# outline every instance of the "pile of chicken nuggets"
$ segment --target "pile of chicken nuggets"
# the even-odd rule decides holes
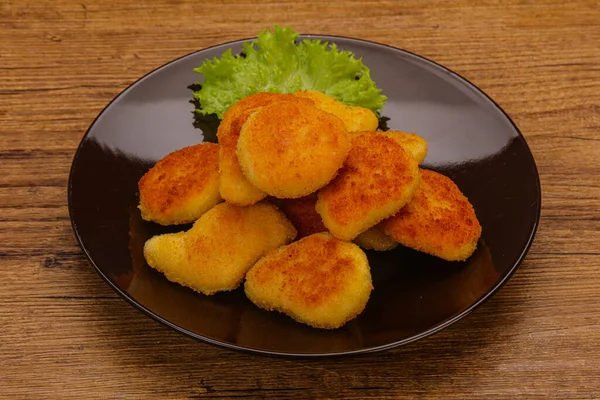
[[[245,295],[260,308],[281,311],[299,322],[318,328],[333,329],[340,327],[363,311],[373,289],[369,263],[364,250],[387,251],[401,245],[450,261],[465,261],[475,250],[482,230],[471,204],[451,179],[436,172],[419,168],[428,151],[428,143],[418,135],[394,131],[378,131],[378,117],[369,109],[346,105],[327,95],[314,91],[302,91],[292,94],[260,93],[247,97],[230,107],[217,129],[218,144],[204,143],[178,150],[162,159],[141,178],[139,185],[141,215],[143,219],[165,225],[194,223],[186,232],[158,235],[145,242],[144,255],[149,265],[162,273],[170,280],[207,295],[238,288],[244,282]]]

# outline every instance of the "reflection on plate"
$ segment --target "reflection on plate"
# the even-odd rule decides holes
[[[156,161],[174,150],[206,140],[214,140],[215,120],[195,121],[190,86],[199,78],[191,71],[205,59],[219,56],[226,48],[241,49],[241,41],[218,46],[183,57],[147,75],[119,95],[98,117],[82,141],[73,162],[69,185],[69,210],[75,234],[91,263],[113,288],[131,303],[154,318],[190,336],[227,347],[263,353],[286,355],[329,355],[367,352],[398,346],[431,334],[461,318],[495,292],[516,270],[533,240],[540,213],[540,185],[535,163],[522,135],[499,107],[471,84],[435,63],[391,47],[348,38],[311,36],[335,42],[339,47],[355,52],[371,69],[371,75],[389,98],[384,111],[387,128],[418,133],[428,141],[430,151],[423,165],[447,175],[453,179],[473,204],[483,228],[483,234],[476,253],[464,263],[451,263],[401,247],[388,252],[368,252],[375,289],[365,310],[359,317],[337,330],[323,331],[301,325],[280,314],[257,309],[244,295],[242,290],[205,296],[170,282],[146,264],[142,252],[143,242],[155,234],[188,227],[165,228],[142,220],[137,207],[137,181]]]

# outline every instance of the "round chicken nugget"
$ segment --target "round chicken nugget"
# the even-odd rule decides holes
[[[242,127],[237,146],[237,154],[243,173],[253,185],[275,197],[282,198],[298,198],[309,194],[321,188],[331,181],[347,157],[350,146],[348,134],[342,121],[337,117],[305,103],[279,102],[266,107],[252,115]]]
[[[361,233],[397,212],[409,202],[421,181],[417,161],[398,143],[384,134],[374,133],[352,135],[352,148],[343,168],[331,183],[318,192],[317,211],[322,217],[324,224],[335,237],[346,240],[353,240]]]
[[[157,162],[140,180],[138,184],[140,196],[139,208],[143,219],[165,225],[190,223],[194,221],[220,201],[218,159],[219,145],[212,143],[202,143],[175,151]]]
[[[311,100],[299,98],[290,94],[271,93],[261,92],[244,98],[231,106],[224,115],[217,132],[220,146],[219,156],[220,184],[219,190],[222,198],[227,202],[238,205],[251,205],[265,198],[267,194],[250,183],[242,173],[236,152],[238,140],[241,128],[250,115],[264,107],[276,102],[291,101],[299,102],[303,101],[313,105]]]
[[[471,204],[452,180],[444,175],[428,170],[421,170],[421,183],[410,203],[394,216],[381,223],[382,230],[393,239],[403,245],[441,258],[450,261],[459,261],[466,260],[475,251],[482,229]]]
[[[258,261],[246,275],[245,290],[247,296],[255,305],[268,310],[275,310],[285,313],[297,321],[319,328],[330,329],[338,328],[361,313],[366,305],[373,288],[369,264],[365,254],[357,245],[336,239],[327,233],[317,233],[271,252]]]

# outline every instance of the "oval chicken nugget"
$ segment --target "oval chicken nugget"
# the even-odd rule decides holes
[[[251,301],[261,308],[283,312],[297,321],[319,328],[332,329],[338,328],[361,313],[366,305],[373,287],[368,261],[364,252],[354,244],[336,239],[327,233],[319,233],[307,237],[269,253],[255,264],[246,276],[245,289],[246,294]]]
[[[153,237],[146,242],[144,248],[144,255],[149,265],[164,274],[169,280],[191,288],[196,291],[209,295],[219,291],[233,290],[238,287],[249,268],[261,257],[268,252],[292,241],[296,235],[296,231],[280,210],[268,203],[260,203],[247,207],[240,207],[226,203],[221,203],[206,213],[186,232],[160,235]]]
[[[217,132],[220,147],[219,156],[219,167],[221,176],[219,189],[221,197],[228,202],[239,205],[251,205],[265,198],[267,194],[250,183],[241,170],[236,152],[238,140],[241,128],[250,115],[264,107],[275,102],[292,101],[303,101],[291,94],[269,93],[262,92],[246,97],[231,106],[224,115]],[[308,99],[304,101],[313,104]]]
[[[361,132],[351,133],[351,135],[376,134],[387,136],[399,143],[407,151],[414,157],[418,164],[421,164],[424,160],[428,151],[428,144],[425,139],[413,133],[406,133],[398,131],[365,131]]]
[[[449,261],[459,261],[466,260],[475,250],[482,230],[473,208],[469,201],[451,179],[434,171],[426,170],[421,170],[421,183],[411,202],[398,213],[381,224],[382,230],[394,240],[405,246],[436,256]]]
[[[350,145],[348,134],[342,120],[307,103],[277,102],[260,110],[252,115],[242,127],[237,146],[237,154],[243,173],[253,185],[277,198],[298,198],[314,192],[331,181],[347,157]]]
[[[317,108],[335,115],[341,119],[349,132],[368,131],[373,131],[377,129],[379,122],[378,118],[374,112],[366,108],[358,106],[348,106],[335,98],[324,93],[312,90],[303,90],[294,93],[295,96],[312,100]]]
[[[292,223],[298,232],[298,238],[299,238],[311,235],[315,233],[326,232],[327,228],[323,224],[321,216],[317,212],[315,208],[317,197],[316,193],[303,197],[295,199],[278,199],[277,206],[283,211],[286,216]]]
[[[212,143],[203,143],[175,151],[157,162],[140,180],[138,184],[140,196],[139,208],[143,219],[165,225],[190,223],[196,220],[204,213],[222,200],[219,194],[219,182],[218,159],[219,145]]]
[[[365,250],[386,251],[391,250],[398,246],[398,243],[396,242],[388,236],[380,229],[379,225],[370,228],[364,232],[360,234],[354,239],[354,243],[355,243]]]
[[[414,158],[398,143],[384,134],[367,133],[352,136],[352,147],[343,168],[332,182],[318,192],[317,211],[321,216],[324,224],[335,237],[346,240],[353,240],[361,233],[397,212],[409,202],[420,182],[419,168]]]
[[[428,145],[427,141],[423,138],[413,133],[406,133],[398,131],[388,131],[382,132],[380,131],[376,133],[385,135],[393,139],[403,146],[406,151],[407,151],[414,157],[418,164],[421,164],[424,160],[428,152]]]

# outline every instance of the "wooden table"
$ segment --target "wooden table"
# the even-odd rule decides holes
[[[370,0],[326,2],[183,1],[6,0],[0,3],[0,398],[56,399],[111,398],[161,399],[246,397],[251,398],[468,398],[600,398],[600,3],[596,1],[380,1]],[[492,96],[520,126],[538,163],[543,189],[542,219],[534,245],[515,277],[492,299],[463,321],[429,338],[395,350],[360,357],[319,360],[270,359],[217,348],[178,334],[140,313],[116,295],[92,269],[76,243],[68,217],[66,191],[69,168],[78,143],[96,115],[117,94],[142,75],[175,58],[208,46],[250,36],[275,23],[292,26],[300,32],[345,35],[384,43],[424,55],[460,73]]]

